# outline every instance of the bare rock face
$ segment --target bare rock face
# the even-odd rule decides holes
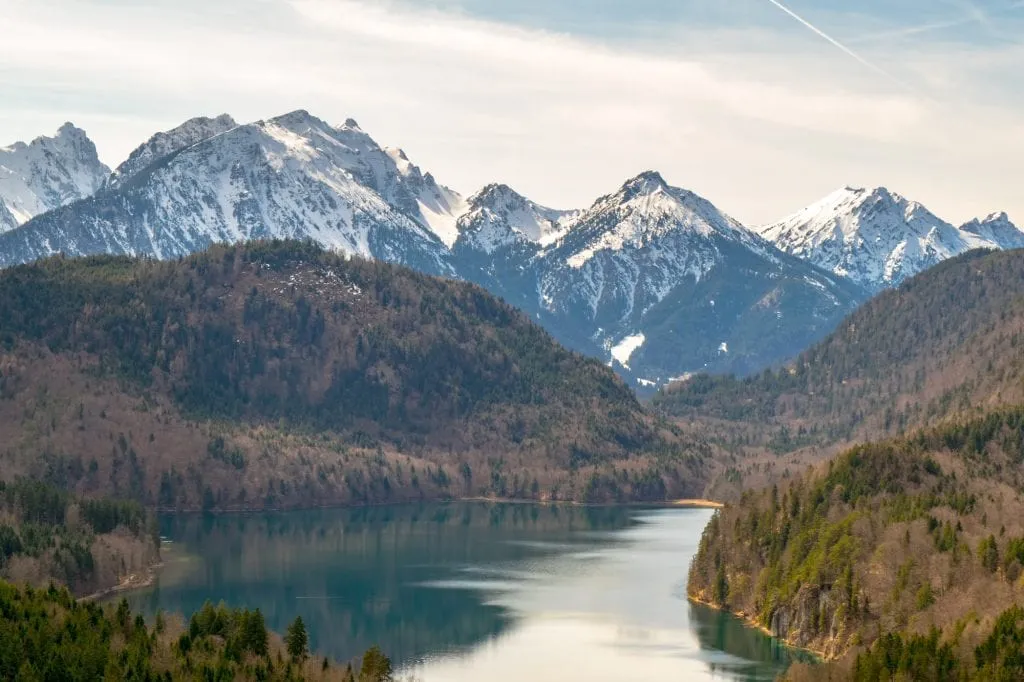
[[[830,587],[820,587],[804,586],[798,593],[791,605],[779,607],[772,616],[770,630],[772,635],[795,646],[827,651],[836,649],[834,644],[843,632],[843,616],[840,606],[845,604],[845,597]]]

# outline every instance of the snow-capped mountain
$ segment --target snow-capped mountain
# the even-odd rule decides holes
[[[961,226],[961,230],[979,237],[1002,249],[1011,249],[1024,248],[1024,232],[1013,223],[1005,212],[998,212],[981,219],[976,219]]]
[[[380,146],[351,119],[336,128],[302,110],[268,120],[239,126],[230,116],[192,119],[143,143],[86,199],[49,211],[0,237],[0,266],[23,262],[59,252],[69,255],[112,253],[171,258],[202,249],[213,243],[272,237],[308,238],[342,252],[404,264],[429,273],[473,280],[517,305],[570,347],[596,355],[649,384],[699,370],[747,372],[788,357],[828,331],[865,296],[861,289],[780,251],[693,193],[669,186],[656,172],[643,173],[584,211],[560,211],[541,206],[503,185],[490,185],[466,199],[414,165],[402,150]]]
[[[855,282],[872,291],[898,285],[905,279],[946,259],[976,248],[998,248],[980,232],[990,228],[999,230],[1004,228],[993,223],[978,223],[977,232],[957,228],[936,216],[922,205],[883,188],[870,189],[846,187],[780,222],[756,228],[757,232],[782,250]]]
[[[459,247],[483,254],[493,254],[499,250],[524,244],[533,244],[539,247],[554,242],[563,234],[577,213],[572,211],[561,211],[541,206],[525,198],[506,185],[493,184],[485,187],[466,202],[466,209],[457,222],[458,237],[456,243]]]
[[[18,142],[6,147],[0,147],[0,233],[10,230],[45,212],[91,195],[102,185],[110,171],[98,158],[96,147],[83,131],[66,122],[53,137],[39,137],[27,144]]]
[[[539,274],[543,265],[539,257],[543,249],[563,234],[575,216],[575,212],[554,210],[535,203],[517,193],[506,185],[492,184],[470,197],[466,203],[466,211],[457,221],[458,237],[452,249],[456,267],[461,276],[503,296],[506,300],[536,317],[539,312],[537,289]]]
[[[302,110],[276,118],[238,126],[230,118],[196,119],[154,138],[139,148],[100,191],[85,200],[46,214],[8,234],[0,235],[0,264],[23,262],[58,252],[67,254],[118,253],[167,258],[194,252],[214,243],[263,238],[309,238],[341,252],[401,263],[434,274],[454,275],[447,246],[435,232],[443,222],[455,223],[459,197],[423,174],[400,153],[391,154],[380,147],[351,120],[335,128]]]
[[[571,339],[577,347],[592,343],[644,381],[663,381],[685,373],[705,370],[747,372],[793,353],[827,332],[864,297],[862,290],[783,253],[696,194],[668,185],[658,173],[646,172],[630,180],[616,192],[602,198],[570,222],[565,235],[539,255],[538,302],[540,317],[549,327],[563,326],[588,337]]]
[[[190,119],[173,130],[157,133],[131,153],[128,159],[115,169],[107,182],[108,187],[116,188],[155,162],[238,126],[227,113],[215,118],[201,117]]]
[[[242,126],[226,115],[194,119],[149,139],[111,174],[96,160],[95,147],[70,124],[56,137],[4,149],[0,189],[8,190],[0,204],[0,266],[54,254],[124,253],[169,259],[213,244],[266,237],[308,238],[342,252],[399,263],[430,273],[474,281],[521,308],[566,345],[600,357],[646,385],[702,370],[747,373],[790,357],[826,333],[871,292],[894,284],[939,261],[974,247],[1024,248],[1024,235],[1002,213],[955,228],[916,203],[888,191],[847,188],[777,224],[751,231],[694,193],[669,185],[657,172],[642,173],[584,210],[564,211],[543,207],[503,185],[489,185],[466,199],[417,167],[401,149],[380,146],[351,119],[334,127],[302,110]]]

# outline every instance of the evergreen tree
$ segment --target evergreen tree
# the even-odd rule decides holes
[[[303,621],[300,615],[296,618],[287,629],[285,641],[289,655],[295,660],[302,660],[308,653],[308,635]]]
[[[714,599],[717,604],[724,605],[728,597],[729,590],[727,577],[725,572],[724,565],[720,565],[717,571],[714,587]]]
[[[982,540],[978,549],[978,554],[983,566],[990,572],[995,572],[998,566],[999,560],[998,546],[994,536],[990,534],[988,538]]]
[[[266,656],[268,652],[268,636],[264,618],[259,608],[249,614],[248,612],[244,622],[244,647],[258,656]]]

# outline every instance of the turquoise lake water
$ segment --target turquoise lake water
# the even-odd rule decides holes
[[[472,503],[326,510],[229,516],[179,516],[162,519],[167,562],[154,587],[129,595],[131,604],[144,611],[194,612],[207,600],[263,610],[270,628],[281,631],[299,614],[305,620],[314,652],[347,661],[375,643],[391,656],[404,676],[425,682],[552,680],[591,682],[633,680],[771,680],[788,665],[794,653],[733,617],[687,602],[685,587],[688,566],[712,511],[700,509],[649,510]]]

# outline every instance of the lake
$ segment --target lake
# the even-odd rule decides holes
[[[161,532],[170,542],[165,551],[166,565],[151,588],[128,595],[133,607],[151,615],[159,609],[190,614],[208,600],[263,610],[270,628],[281,632],[300,614],[308,627],[313,651],[344,661],[378,643],[406,676],[425,682],[560,680],[770,680],[785,668],[795,653],[734,617],[687,602],[685,587],[688,566],[712,511],[700,509],[649,510],[455,502],[445,505],[324,510],[227,516],[174,516],[161,519]]]

